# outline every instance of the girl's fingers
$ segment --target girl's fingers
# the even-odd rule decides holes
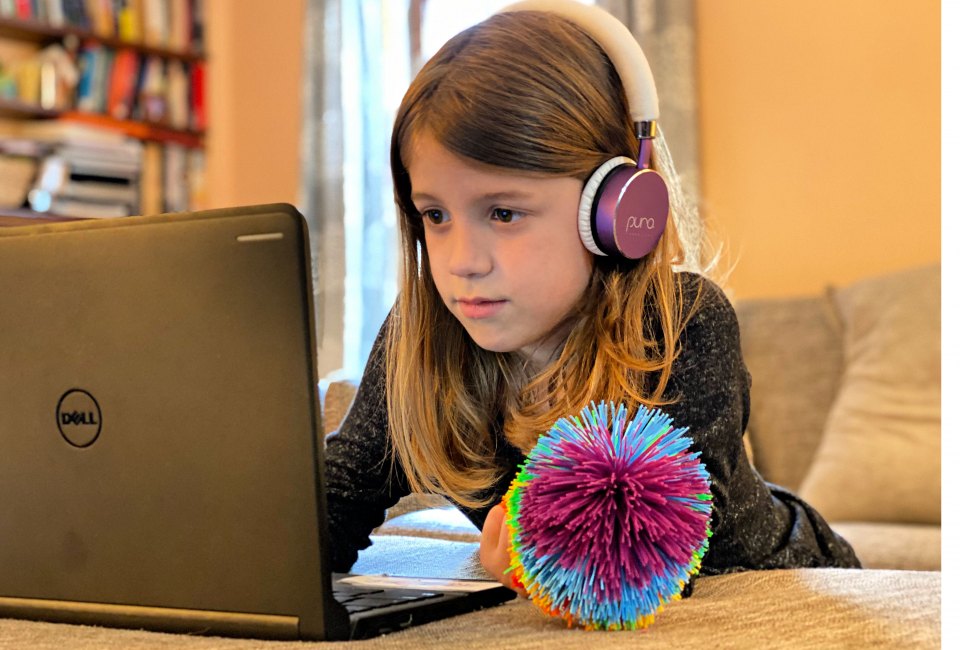
[[[480,554],[480,560],[485,569],[504,585],[516,591],[523,597],[527,596],[525,590],[515,581],[512,573],[508,572],[510,564],[510,533],[505,521],[505,514],[502,506],[498,505],[493,507],[486,517],[481,535]]]

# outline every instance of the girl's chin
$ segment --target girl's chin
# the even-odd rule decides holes
[[[464,323],[464,328],[473,342],[479,347],[489,352],[506,353],[518,351],[522,346],[515,343],[505,338],[502,331],[494,332],[483,331],[482,329]]]
[[[543,345],[504,339],[503,337],[483,336],[476,334],[468,329],[467,331],[472,341],[479,347],[489,352],[500,353],[515,353],[540,367],[550,359],[541,357],[550,357],[549,353],[546,353]]]

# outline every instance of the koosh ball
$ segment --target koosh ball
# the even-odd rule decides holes
[[[698,572],[709,542],[712,501],[709,477],[698,452],[692,452],[686,428],[675,428],[668,414],[641,406],[631,419],[625,406],[602,402],[583,409],[579,415],[560,419],[538,439],[504,498],[505,517],[510,535],[510,554],[514,583],[523,588],[542,611],[565,620],[569,626],[609,630],[646,628],[667,602],[679,599],[685,586]]]

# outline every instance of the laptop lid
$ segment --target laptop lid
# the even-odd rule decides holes
[[[349,635],[345,612],[330,598],[330,578],[324,554],[325,519],[321,494],[320,431],[307,232],[302,217],[289,205],[268,205],[183,214],[0,229],[0,517],[5,535],[0,547],[0,615],[171,630],[279,638],[342,638]]]

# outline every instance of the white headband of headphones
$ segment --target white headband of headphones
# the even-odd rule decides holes
[[[637,123],[656,121],[659,116],[658,96],[652,73],[646,58],[637,41],[625,25],[604,10],[572,0],[524,0],[503,8],[500,13],[520,11],[541,11],[555,14],[570,20],[586,31],[601,47],[613,63],[624,87],[628,101],[632,119]]]

